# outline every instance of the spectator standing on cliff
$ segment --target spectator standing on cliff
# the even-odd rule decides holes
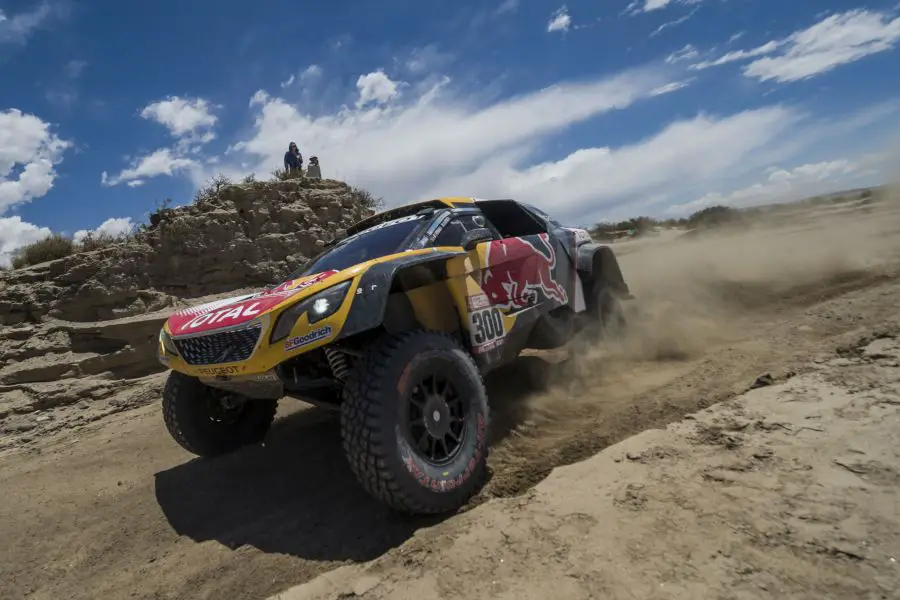
[[[302,167],[303,159],[295,142],[291,141],[288,150],[284,156],[284,166],[286,175],[291,176],[297,175],[302,176]]]

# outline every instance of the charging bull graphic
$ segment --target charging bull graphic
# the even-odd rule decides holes
[[[549,300],[556,304],[564,304],[568,302],[567,290],[559,282],[554,274],[557,264],[556,252],[546,233],[533,236],[508,238],[490,243],[487,250],[485,267],[481,280],[481,287],[493,305],[515,312]]]

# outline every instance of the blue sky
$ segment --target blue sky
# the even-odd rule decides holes
[[[553,0],[488,0],[448,3],[435,0],[317,3],[159,0],[151,3],[92,0],[0,0],[0,261],[19,246],[54,231],[78,237],[92,228],[117,233],[140,221],[166,196],[181,204],[217,172],[236,178],[252,173],[265,177],[280,164],[289,141],[296,140],[305,158],[318,154],[324,175],[363,185],[392,205],[437,195],[511,196],[530,201],[576,225],[637,215],[682,216],[715,202],[743,206],[884,181],[895,163],[900,106],[897,45],[900,40],[900,6],[897,2],[736,0]]]

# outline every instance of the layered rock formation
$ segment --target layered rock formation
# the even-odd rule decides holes
[[[191,298],[275,282],[318,252],[337,231],[373,212],[360,205],[348,185],[335,180],[303,180],[264,182],[225,186],[215,196],[182,208],[168,209],[154,216],[156,224],[121,243],[100,250],[78,254],[25,269],[0,273],[0,325],[39,321],[45,316],[80,322],[106,320],[150,312],[171,306],[174,298]]]

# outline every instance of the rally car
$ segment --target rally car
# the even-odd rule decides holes
[[[452,511],[464,505],[483,485],[488,445],[489,405],[482,375],[516,358],[523,349],[562,348],[586,325],[603,332],[624,325],[620,301],[631,296],[611,248],[594,243],[586,230],[565,227],[534,206],[507,199],[442,198],[394,208],[358,222],[283,283],[260,291],[181,310],[168,318],[159,335],[159,360],[171,370],[161,403],[168,432],[188,451],[207,458],[262,441],[272,423],[279,398],[290,397],[339,410],[344,450],[355,476],[370,494],[396,510],[419,514]]]

